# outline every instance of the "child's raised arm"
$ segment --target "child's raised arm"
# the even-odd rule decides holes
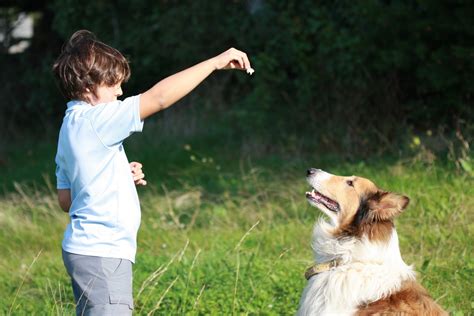
[[[140,116],[141,120],[172,105],[190,92],[212,73],[214,70],[225,69],[252,69],[247,55],[243,52],[232,48],[223,53],[161,80],[150,89],[140,95]]]

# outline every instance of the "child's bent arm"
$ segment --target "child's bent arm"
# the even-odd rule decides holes
[[[246,54],[238,50],[232,48],[215,57],[202,62],[166,78],[160,81],[147,91],[141,94],[140,99],[140,116],[141,120],[172,105],[190,92],[212,73],[215,69],[227,69],[231,68],[240,69],[246,69],[250,68],[250,63]]]
[[[58,201],[61,208],[64,212],[69,212],[69,211],[71,204],[71,196],[70,189],[59,189],[57,190],[58,196]]]

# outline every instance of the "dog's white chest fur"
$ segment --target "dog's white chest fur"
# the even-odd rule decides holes
[[[353,315],[360,305],[376,301],[393,293],[400,289],[402,281],[415,279],[415,274],[410,266],[406,265],[402,259],[399,250],[397,233],[394,228],[390,241],[382,244],[372,242],[365,238],[359,240],[355,238],[339,239],[333,238],[329,232],[332,226],[321,220],[315,227],[313,237],[313,247],[317,262],[324,262],[338,258],[342,259],[341,265],[328,271],[315,275],[309,280],[300,300],[300,305],[297,315]]]

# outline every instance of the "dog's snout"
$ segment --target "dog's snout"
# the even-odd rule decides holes
[[[309,176],[315,174],[321,170],[319,169],[311,168],[307,170],[307,176]]]

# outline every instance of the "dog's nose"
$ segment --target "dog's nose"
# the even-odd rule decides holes
[[[318,172],[319,171],[321,170],[319,169],[311,168],[307,170],[307,176],[313,175],[314,174]]]

